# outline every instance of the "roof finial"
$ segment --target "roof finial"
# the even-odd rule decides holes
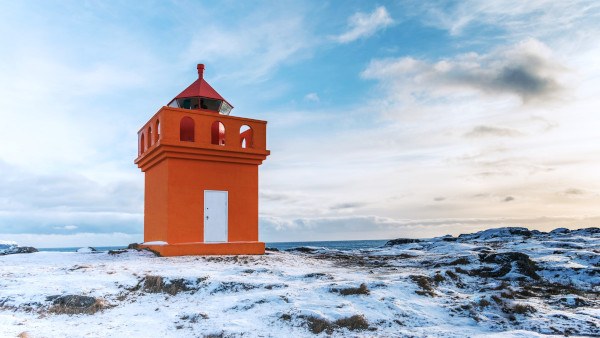
[[[203,75],[204,69],[205,68],[204,64],[198,64],[197,67],[199,79],[201,80],[203,79]]]

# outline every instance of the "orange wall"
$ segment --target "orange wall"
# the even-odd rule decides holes
[[[219,190],[228,191],[228,227],[229,241],[258,241],[258,166],[254,165],[179,159],[169,159],[169,166],[168,201],[169,217],[167,243],[203,242],[204,196],[204,190]]]
[[[163,240],[167,237],[168,212],[167,208],[168,184],[168,169],[167,162],[161,162],[145,173],[145,188],[144,211],[144,242],[152,241]]]

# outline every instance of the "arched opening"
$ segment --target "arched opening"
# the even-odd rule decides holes
[[[158,141],[160,138],[160,124],[159,120],[156,120],[155,127],[155,138],[154,143],[158,142]]]
[[[224,146],[225,144],[225,128],[223,124],[220,121],[216,121],[212,123],[211,130],[211,143],[214,144]]]
[[[152,135],[152,128],[150,125],[148,128],[148,135],[147,144],[147,148],[150,148],[154,141]]]
[[[252,148],[253,146],[253,131],[251,127],[247,125],[243,125],[240,129],[240,144],[242,148]]]
[[[143,133],[142,133],[140,141],[139,151],[140,155],[145,151],[145,138]]]
[[[180,141],[194,142],[195,138],[195,125],[194,120],[190,117],[186,116],[181,119],[180,124]]]

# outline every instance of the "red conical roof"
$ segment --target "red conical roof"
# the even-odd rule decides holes
[[[230,106],[231,104],[226,100],[214,89],[203,78],[204,64],[197,64],[198,74],[199,78],[195,81],[183,91],[174,98],[176,99],[180,98],[197,97],[202,97],[226,101]]]

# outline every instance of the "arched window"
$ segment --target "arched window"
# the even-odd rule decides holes
[[[145,151],[145,138],[143,133],[142,133],[140,141],[140,145],[139,149],[140,155]]]
[[[243,125],[240,129],[240,144],[242,148],[252,148],[253,146],[253,131],[251,127],[247,125]]]
[[[158,119],[157,118],[155,125],[155,144],[160,138],[160,123]]]
[[[153,143],[152,127],[150,125],[148,128],[148,135],[147,144],[147,148],[150,148]]]
[[[214,144],[224,146],[225,144],[225,128],[223,124],[219,121],[214,121],[211,127],[211,143]]]
[[[195,138],[195,125],[194,120],[190,117],[186,116],[181,119],[180,124],[180,141],[183,141],[194,142]]]

